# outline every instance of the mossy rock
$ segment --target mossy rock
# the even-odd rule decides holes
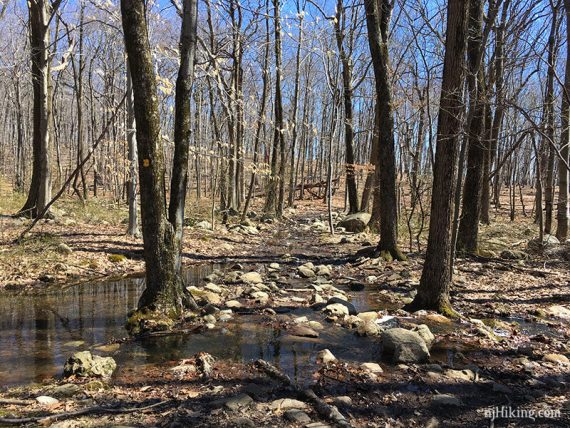
[[[160,331],[169,331],[174,327],[175,322],[172,316],[169,316],[161,312],[144,310],[137,310],[130,313],[127,319],[126,328],[130,335],[139,335],[144,333]]]
[[[108,256],[108,260],[114,263],[119,263],[123,262],[127,260],[127,258],[125,255],[119,254],[112,254]]]

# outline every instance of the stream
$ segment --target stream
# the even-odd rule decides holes
[[[218,359],[248,362],[261,358],[274,364],[300,383],[309,381],[314,370],[316,353],[327,347],[339,358],[355,361],[372,361],[379,356],[379,348],[373,338],[359,338],[347,329],[326,325],[319,338],[313,339],[292,336],[281,330],[262,322],[262,315],[237,314],[228,322],[219,324],[215,329],[200,333],[156,337],[116,344],[106,345],[110,341],[127,336],[124,324],[128,312],[135,307],[144,287],[144,278],[130,278],[117,281],[89,283],[51,291],[45,294],[16,295],[7,293],[0,295],[0,385],[9,386],[33,383],[61,375],[65,361],[73,352],[88,349],[99,355],[112,355],[119,367],[114,377],[120,379],[123,375],[132,377],[136,368],[160,365],[190,357],[198,352],[208,352]],[[203,265],[185,269],[186,285],[195,285],[214,270],[213,266]],[[314,314],[310,308],[298,308],[290,312],[293,317]]]
[[[296,337],[265,322],[262,315],[236,313],[230,321],[218,324],[215,329],[199,333],[166,336],[127,341],[120,345],[107,343],[127,336],[124,325],[128,311],[135,308],[144,286],[144,278],[130,278],[116,281],[87,283],[62,289],[55,289],[43,294],[0,294],[0,386],[10,386],[28,384],[61,375],[65,361],[73,352],[89,349],[100,355],[111,355],[117,361],[118,369],[114,376],[116,380],[136,377],[143,367],[167,365],[201,352],[209,353],[218,359],[247,362],[261,358],[275,365],[301,384],[310,383],[316,366],[316,355],[319,350],[326,348],[343,361],[356,363],[380,360],[381,348],[378,338],[357,336],[350,330],[323,322],[324,328],[317,339]],[[371,286],[360,292],[351,291],[352,300],[358,311],[386,309],[378,299],[378,287]],[[218,266],[202,265],[190,267],[185,270],[186,285],[197,285]],[[521,334],[549,334],[543,325],[512,319],[521,325]],[[305,315],[314,320],[324,321],[321,314],[305,307],[292,310],[288,315],[292,317]],[[447,351],[432,352],[432,358],[444,362],[448,360]]]

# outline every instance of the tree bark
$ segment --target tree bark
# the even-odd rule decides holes
[[[376,96],[378,125],[374,130],[379,132],[376,168],[379,169],[379,183],[380,209],[380,240],[377,248],[383,258],[389,259],[406,260],[404,256],[398,247],[398,214],[397,209],[398,205],[396,187],[396,169],[393,108],[392,103],[392,95],[389,74],[388,33],[393,4],[390,0],[365,0],[365,4],[369,43],[370,47],[375,78]]]
[[[437,132],[438,138],[435,158],[430,225],[426,258],[417,295],[412,303],[407,306],[407,310],[432,309],[448,315],[454,315],[449,302],[449,290],[451,285],[453,262],[451,258],[451,235],[453,198],[456,182],[457,158],[463,111],[463,90],[464,80],[468,1],[460,0],[449,0],[447,8],[447,28],[443,76]]]
[[[562,243],[567,239],[568,229],[568,195],[569,191],[568,186],[568,171],[567,166],[569,158],[570,130],[570,120],[569,116],[570,112],[570,49],[567,49],[565,78],[562,97],[562,115],[561,119],[562,127],[562,131],[560,144],[559,173],[559,189],[557,219],[557,225],[556,236]],[[567,32],[567,41],[570,42],[570,0],[564,0],[566,16]]]

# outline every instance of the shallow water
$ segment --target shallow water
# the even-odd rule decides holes
[[[15,295],[5,294],[0,296],[0,385],[13,385],[40,382],[44,379],[61,375],[64,362],[73,352],[89,349],[126,336],[124,325],[127,313],[136,306],[138,298],[144,287],[144,281],[138,277],[118,281],[80,285],[39,295]],[[294,337],[263,322],[261,315],[236,315],[227,323],[218,323],[218,328],[203,333],[150,338],[140,341],[128,341],[111,353],[95,349],[94,354],[111,355],[118,361],[117,378],[128,372],[131,379],[136,368],[147,365],[160,365],[189,357],[198,352],[208,352],[217,358],[239,361],[251,361],[261,358],[273,363],[301,383],[308,383],[315,368],[315,356],[320,349],[329,348],[338,357],[348,361],[374,361],[379,355],[379,347],[375,340],[356,337],[352,332],[339,327],[325,326],[318,339],[310,339]],[[185,272],[188,285],[198,283],[213,270],[213,266],[196,266]],[[321,315],[305,308],[293,311],[292,315],[308,315],[314,319],[320,319]]]

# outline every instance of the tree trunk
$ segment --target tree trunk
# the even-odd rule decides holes
[[[46,0],[37,0],[28,2],[30,26],[30,44],[31,50],[33,98],[33,163],[32,178],[27,200],[19,213],[27,216],[34,217],[43,210],[46,205],[51,199],[51,181],[49,152],[50,140],[51,103],[50,86],[50,72],[49,68],[50,58],[49,52],[50,42],[50,31],[49,27],[51,14],[53,13],[51,4]]]
[[[183,6],[180,52],[181,56],[179,73],[176,86],[175,125],[175,152],[171,188],[170,207],[167,214],[165,199],[165,165],[161,141],[156,79],[148,36],[144,2],[137,0],[121,0],[121,6],[124,37],[132,78],[136,125],[136,136],[139,159],[139,173],[144,249],[146,268],[146,287],[139,301],[139,310],[148,309],[170,316],[177,314],[182,310],[185,298],[180,270],[180,252],[187,178],[188,144],[190,125],[190,95],[195,47],[197,10],[195,0],[185,0]]]
[[[485,144],[483,140],[485,119],[484,82],[484,76],[482,64],[482,57],[483,53],[482,44],[483,31],[482,27],[483,15],[483,0],[471,0],[470,6],[468,32],[469,36],[468,47],[469,75],[469,97],[470,97],[466,175],[464,185],[462,209],[457,238],[457,252],[478,253],[478,235],[481,206],[481,199],[483,180],[483,168],[485,153]]]
[[[134,237],[140,234],[139,226],[138,211],[137,182],[137,165],[138,159],[137,152],[136,129],[132,83],[132,79],[130,69],[127,63],[127,91],[126,108],[127,112],[126,119],[126,127],[128,151],[129,171],[129,178],[127,182],[127,186],[129,213],[128,226],[127,234]]]
[[[392,94],[389,75],[388,32],[392,9],[392,3],[388,0],[365,0],[368,34],[376,85],[377,116],[379,123],[375,130],[379,132],[376,168],[379,169],[379,176],[380,216],[380,241],[378,245],[378,250],[383,258],[390,259],[404,260],[406,258],[399,249],[397,241],[398,233],[398,216],[397,209],[398,205],[396,189],[396,169],[393,110],[392,105]]]
[[[449,302],[449,290],[451,285],[453,262],[451,258],[451,235],[453,198],[456,182],[457,158],[463,111],[463,94],[468,3],[463,0],[449,0],[447,8],[447,29],[442,87],[437,131],[438,137],[435,159],[430,224],[427,252],[419,288],[415,300],[406,308],[409,310],[432,309],[448,315],[454,315]]]
[[[562,115],[561,119],[562,127],[562,131],[560,145],[560,150],[561,156],[559,160],[559,189],[556,236],[562,243],[567,239],[568,227],[568,172],[567,165],[569,158],[570,130],[570,120],[569,116],[570,112],[570,49],[567,49],[567,53],[565,77],[562,98]],[[570,0],[564,0],[566,16],[567,32],[567,41],[570,42]]]

